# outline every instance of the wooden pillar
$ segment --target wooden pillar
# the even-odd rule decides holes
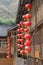
[[[14,58],[13,65],[17,65],[17,31],[16,33],[14,45]]]

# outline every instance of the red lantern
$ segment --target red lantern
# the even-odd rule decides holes
[[[26,19],[26,16],[24,15],[21,17],[24,19]]]
[[[20,25],[21,24],[17,24],[18,28]]]
[[[20,39],[20,42],[24,42],[24,39]]]
[[[7,53],[8,55],[12,53],[10,52],[9,50]]]
[[[20,42],[20,39],[17,39],[18,42]]]
[[[10,45],[12,44],[8,43],[8,47],[12,46]]]
[[[27,41],[26,41],[24,45],[27,46],[29,46],[33,43],[29,40]]]
[[[23,35],[25,34],[19,34],[16,36],[21,37],[25,36]]]
[[[10,58],[10,56],[7,56],[7,58]]]
[[[31,9],[32,8],[32,4],[26,4],[25,7],[27,9]]]
[[[24,15],[26,16],[26,19],[29,19],[33,17],[31,16],[33,15],[29,14]]]
[[[18,53],[19,52],[22,50],[18,49]]]
[[[18,37],[20,37],[20,34],[17,34]]]
[[[23,33],[19,35],[22,37],[25,35]]]
[[[9,44],[10,43],[10,39],[8,39],[7,43]]]
[[[23,30],[24,32],[24,28],[20,28],[21,33]]]
[[[11,47],[8,47],[8,51],[11,51]]]
[[[10,41],[10,38],[7,38],[8,41]]]
[[[26,21],[25,23],[24,21],[24,25],[27,26],[31,26],[31,22],[30,21]]]
[[[24,50],[25,54],[28,54],[28,51],[26,50]]]
[[[28,32],[28,29],[24,29],[24,32]]]
[[[10,42],[8,39],[7,43],[9,44]]]
[[[8,40],[11,38],[7,37]]]
[[[18,42],[24,42],[24,39],[17,39]]]
[[[24,48],[24,45],[20,45],[20,48]]]
[[[7,42],[9,45],[10,41],[10,38],[8,36],[7,38]]]
[[[17,32],[20,32],[20,29],[17,29]]]
[[[31,48],[28,46],[26,46],[25,49],[26,50],[30,53],[31,52]]]
[[[20,47],[20,44],[17,44],[18,47]]]
[[[21,49],[20,54],[24,55],[25,53],[23,49],[22,51]]]
[[[31,34],[27,34],[23,37],[26,39],[29,39],[33,36]]]
[[[23,22],[20,22],[20,25],[23,25]]]

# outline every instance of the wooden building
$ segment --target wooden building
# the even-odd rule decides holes
[[[17,55],[16,55],[17,53],[16,53],[16,47],[18,47],[16,46],[16,28],[17,28],[17,26],[8,28],[8,30],[6,31],[5,26],[4,29],[3,28],[1,29],[2,31],[0,31],[0,65],[6,65],[7,64],[7,65],[13,65],[13,63],[15,63],[15,61],[14,60],[16,60],[16,57]],[[10,58],[9,59],[7,58],[7,52],[8,51],[7,48],[8,48],[7,37],[9,36],[10,37],[11,43],[10,43],[11,44],[11,58]],[[3,32],[4,32],[4,33]],[[3,33],[3,34],[2,33]],[[2,35],[1,35],[2,34]]]
[[[27,11],[24,6],[26,3],[32,3],[32,8],[30,12],[32,14],[32,19],[31,18],[32,26],[31,26],[31,30],[30,33],[32,34],[32,46],[31,46],[32,50],[28,59],[28,64],[27,65],[43,65],[43,0],[20,0],[20,2],[19,2],[18,14],[17,14],[16,23],[19,23],[21,20],[24,20],[22,19],[22,15],[26,14],[27,13]],[[16,28],[13,28],[8,30],[7,34],[8,33],[8,35],[10,35],[10,38],[11,38],[11,54],[12,54],[12,58],[10,59],[12,63],[15,63],[13,65],[15,64],[16,65],[16,58],[17,58],[17,46],[16,46],[17,45],[16,42],[17,42],[16,35],[17,35],[16,29],[17,29],[17,27]],[[4,37],[3,40],[5,39],[6,41],[7,37]],[[7,47],[7,42],[6,45],[3,46]],[[7,50],[5,51],[6,54]],[[2,39],[0,38],[0,40]],[[12,49],[14,49],[12,50]],[[12,59],[12,58],[14,58]],[[1,46],[2,46],[2,45]],[[3,49],[4,50],[4,49]],[[1,51],[1,50],[0,50]],[[6,60],[5,60],[6,61]],[[7,61],[8,61],[8,60]],[[10,64],[9,65],[10,65]]]
[[[31,32],[30,32],[32,35],[32,47],[31,45],[32,50],[30,55],[28,59],[28,64],[33,65],[43,65],[43,0],[24,0],[26,1],[23,0],[19,2],[21,3],[18,5],[20,5],[19,8],[17,16],[17,18],[16,22],[20,22],[22,19],[23,21],[22,16],[23,15],[27,13],[27,12],[25,8],[24,7],[26,3],[32,3],[32,8],[30,12],[32,15],[31,23],[32,21]],[[21,12],[22,12],[22,13],[21,14]]]
[[[31,12],[32,16],[31,22],[32,22],[31,30],[32,36],[32,42],[33,40],[32,49],[31,56],[35,58],[39,59],[38,62],[38,64],[42,65],[43,63],[42,64],[43,60],[43,0],[33,0],[32,4],[32,8]],[[36,62],[35,64],[37,64]]]

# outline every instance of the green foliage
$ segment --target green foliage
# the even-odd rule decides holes
[[[7,7],[6,9],[6,7],[2,5],[1,7],[0,5],[0,10],[3,10],[5,12],[11,12],[10,9],[9,11]]]
[[[15,19],[5,19],[0,17],[0,26],[1,24],[4,25],[10,25],[15,24]]]

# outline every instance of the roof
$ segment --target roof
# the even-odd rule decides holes
[[[0,37],[7,36],[8,29],[9,30],[10,30],[14,28],[13,26],[7,26],[9,27],[5,26],[2,26],[4,27],[0,26]]]

